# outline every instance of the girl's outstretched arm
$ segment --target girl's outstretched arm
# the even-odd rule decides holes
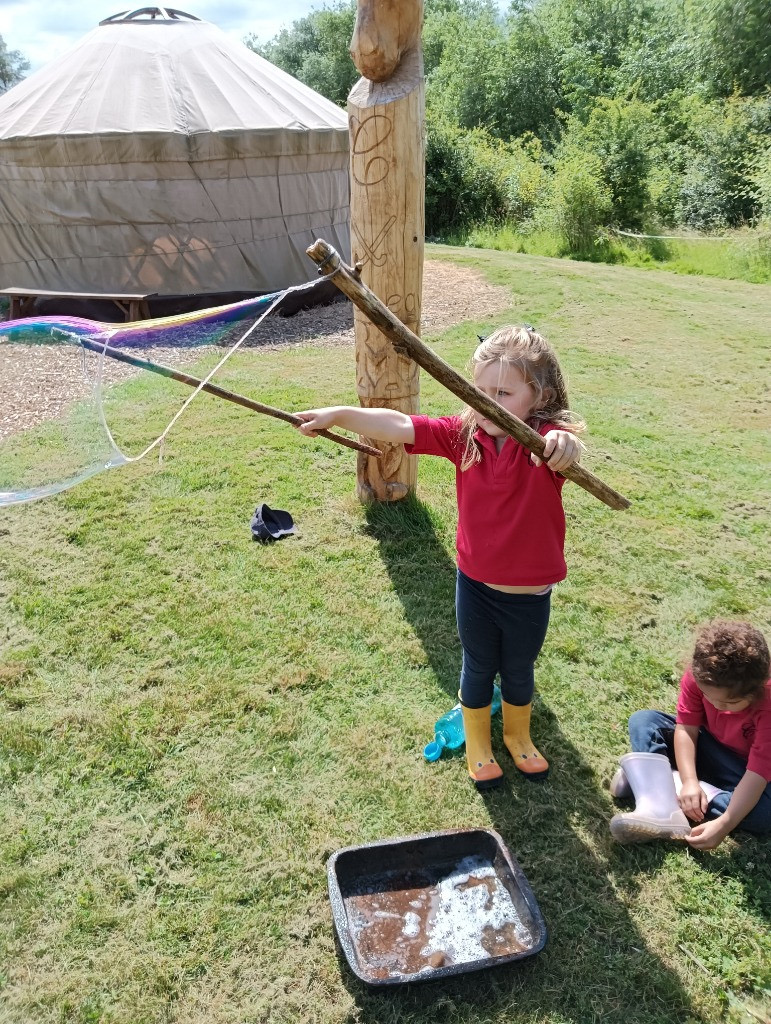
[[[414,427],[411,419],[407,414],[394,410],[382,408],[328,407],[319,409],[302,411],[295,414],[304,421],[297,427],[305,436],[313,437],[321,430],[336,426],[372,439],[386,442],[412,444],[415,439]]]

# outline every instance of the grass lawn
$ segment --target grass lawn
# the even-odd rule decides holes
[[[4,510],[0,516],[0,1021],[15,1024],[356,1024],[587,1024],[594,1021],[651,1024],[764,1020],[769,1004],[771,842],[739,835],[708,855],[664,843],[623,849],[610,839],[608,780],[627,744],[626,717],[638,707],[673,708],[680,669],[696,625],[716,616],[746,617],[769,632],[767,404],[769,287],[498,252],[432,247],[429,256],[464,262],[511,290],[511,310],[490,322],[469,323],[428,339],[451,364],[463,368],[477,333],[513,319],[534,323],[557,344],[575,406],[590,422],[588,466],[634,501],[627,512],[613,512],[573,485],[566,486],[569,579],[555,592],[551,630],[539,664],[534,736],[553,766],[546,784],[527,784],[508,766],[505,787],[483,798],[467,782],[463,757],[422,761],[435,719],[454,703],[461,657],[454,626],[454,493],[450,465],[422,458],[417,501],[367,510],[356,503],[352,452],[201,395],[171,435],[162,467],[153,458],[98,476],[57,498]],[[548,924],[548,946],[532,960],[439,983],[377,991],[356,982],[336,951],[326,887],[325,860],[338,848],[390,836],[472,825],[497,828],[526,872]],[[219,383],[285,409],[356,401],[350,349],[299,347],[235,355]],[[126,384],[123,417],[127,434],[168,420],[170,385],[154,379]],[[250,542],[249,518],[258,500],[292,511],[301,535],[267,547]],[[454,410],[457,401],[424,376],[421,409],[432,414]]]
[[[592,259],[609,263],[665,270],[682,274],[708,276],[759,283],[771,283],[771,233],[764,228],[734,230],[723,237],[697,236],[679,238],[648,236],[636,238],[604,232],[604,237],[595,243]],[[567,244],[563,237],[552,231],[546,230],[523,232],[515,226],[486,225],[472,230],[464,237],[451,240],[456,244],[549,256],[558,256],[565,253]]]

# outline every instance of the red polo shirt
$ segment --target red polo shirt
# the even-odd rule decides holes
[[[415,431],[415,443],[404,447],[408,453],[443,456],[455,464],[458,513],[457,546],[458,566],[464,574],[479,582],[507,586],[547,585],[564,579],[567,571],[564,556],[565,518],[560,495],[565,479],[544,465],[537,467],[532,464],[529,451],[511,437],[507,437],[499,454],[491,436],[479,428],[474,436],[481,449],[482,459],[463,472],[460,468],[464,447],[460,432],[460,416],[432,418],[418,415],[411,417]],[[545,424],[538,431],[543,435],[555,427]]]
[[[771,782],[771,679],[766,685],[765,696],[742,711],[720,711],[705,698],[690,671],[686,671],[681,680],[676,719],[677,723],[692,726],[703,726],[711,735],[747,762],[747,768]]]

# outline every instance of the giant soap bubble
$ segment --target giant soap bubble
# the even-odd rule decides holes
[[[111,324],[70,317],[43,317],[0,322],[0,507],[33,500],[60,492],[99,472],[140,458],[158,446],[187,405],[289,291],[299,291],[308,286],[300,287],[202,311],[126,324]],[[175,366],[189,364],[200,384],[191,391],[142,364]]]

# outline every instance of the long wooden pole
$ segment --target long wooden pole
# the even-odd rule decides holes
[[[169,367],[133,356],[118,349],[83,338],[78,338],[80,344],[85,348],[96,353],[127,364],[138,367],[196,388],[203,384],[200,379],[173,369]],[[204,383],[201,390],[255,412],[261,413],[284,421],[296,426],[303,422],[299,417],[279,409],[258,402],[210,383]],[[344,446],[377,458],[383,453],[378,449],[327,430],[319,430],[317,434]]]
[[[544,438],[520,419],[504,409],[456,372],[453,368],[431,350],[407,327],[361,282],[356,271],[345,264],[335,249],[323,240],[318,240],[305,251],[319,266],[319,272],[326,274],[351,301],[367,315],[400,353],[407,355],[464,402],[482,414],[536,455],[542,458],[545,445]],[[631,502],[578,463],[561,472],[564,476],[578,484],[612,509],[618,510],[628,508]]]
[[[371,291],[382,298],[395,315],[419,336],[420,328],[424,247],[425,139],[425,84],[421,46],[422,0],[359,0],[351,54],[363,77],[353,87],[346,102],[350,128],[350,205],[352,262],[360,266],[362,279]],[[364,313],[354,308],[356,387],[362,407],[383,407],[410,414],[419,411],[419,367],[412,360],[397,353]],[[417,458],[406,453],[403,446],[382,442],[384,457],[378,460],[361,456],[357,459],[357,493],[362,502],[400,500],[416,488]]]

